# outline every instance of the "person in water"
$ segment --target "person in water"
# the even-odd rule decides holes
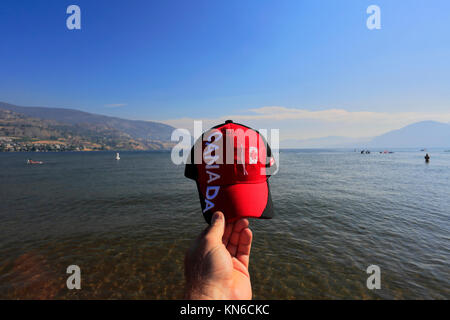
[[[241,219],[231,223],[226,223],[225,218],[222,212],[215,212],[212,218],[211,224],[200,234],[186,254],[185,261],[185,276],[186,280],[185,295],[185,299],[200,300],[250,300],[252,297],[252,290],[248,268],[252,241],[252,233],[249,227],[249,221],[246,219]]]
[[[430,158],[431,157],[427,154],[429,153],[427,153],[424,158],[425,158],[425,161],[428,162],[429,162]]]

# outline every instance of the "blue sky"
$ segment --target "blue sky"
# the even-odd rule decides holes
[[[450,1],[410,1],[348,0],[339,1],[261,0],[118,1],[50,0],[30,1],[2,0],[0,8],[0,101],[21,105],[37,105],[53,107],[67,107],[133,119],[160,120],[180,126],[191,119],[208,119],[212,121],[233,115],[258,125],[287,126],[290,137],[300,134],[313,137],[328,135],[366,136],[417,120],[428,119],[449,121],[450,105]],[[382,114],[384,121],[367,132],[357,126],[350,133],[345,124],[314,117],[335,109],[343,110],[353,116],[374,114],[369,123]],[[81,30],[67,30],[66,25],[66,7],[76,3],[81,9]],[[381,9],[381,30],[368,30],[366,26],[366,7],[376,3]],[[271,121],[269,110],[274,115],[285,112],[287,122]],[[297,110],[305,110],[315,116],[304,118]],[[303,132],[293,130],[300,125],[306,128]],[[291,119],[292,109],[299,119]],[[317,122],[325,123],[322,130]],[[406,114],[411,116],[402,122]]]

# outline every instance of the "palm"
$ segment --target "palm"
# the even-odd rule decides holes
[[[188,287],[194,288],[193,292],[199,291],[199,293],[205,295],[209,298],[222,299],[252,299],[252,293],[249,273],[248,270],[249,258],[252,240],[252,233],[248,227],[249,223],[247,219],[242,219],[233,223],[229,223],[225,226],[218,227],[213,231],[212,227],[207,228],[200,236],[188,252],[186,259],[186,275]],[[189,296],[192,298],[202,298],[196,294]],[[214,292],[217,294],[210,294]]]
[[[230,288],[230,299],[252,299],[252,293],[249,273],[248,271],[250,248],[251,250],[252,233],[248,227],[249,223],[247,219],[241,219],[236,222],[227,224],[222,239],[222,243],[216,247],[211,249],[209,257],[211,266],[211,274],[214,278]]]

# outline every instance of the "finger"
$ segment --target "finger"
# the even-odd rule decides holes
[[[234,223],[228,223],[227,225],[226,223],[224,234],[222,238],[222,241],[225,246],[227,246],[233,229],[234,227]]]
[[[206,232],[205,238],[207,238],[214,241],[220,242],[222,239],[224,232],[225,223],[225,219],[223,213],[219,211],[218,211],[213,214],[213,216],[211,221],[211,225],[207,230],[207,234]]]
[[[236,221],[232,230],[229,241],[230,242],[235,245],[237,245],[239,241],[239,236],[241,231],[249,226],[249,221],[246,219],[241,219],[237,221]]]
[[[227,245],[227,249],[229,252],[231,256],[235,256],[236,254],[239,242],[240,232],[244,229],[248,227],[249,223],[247,219],[242,219],[235,222],[235,223],[229,240]]]
[[[253,238],[252,232],[249,228],[245,228],[247,229],[242,230],[240,234],[239,243],[237,248],[237,252],[236,257],[239,261],[243,263],[246,268],[248,268],[252,241],[252,236]]]

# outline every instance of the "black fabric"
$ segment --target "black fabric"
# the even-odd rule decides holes
[[[211,210],[204,212],[203,211],[206,207],[205,197],[203,195],[201,191],[199,183],[196,180],[197,191],[198,189],[199,198],[201,206],[201,208],[205,221],[209,224],[211,224],[212,216],[214,212]]]
[[[275,215],[270,188],[270,186],[268,181],[267,179],[268,194],[268,198],[265,209],[264,210],[260,217],[262,219],[270,219],[274,217]]]
[[[194,151],[195,143],[194,145],[191,149],[190,153],[187,159],[190,159],[190,164],[187,160],[184,173],[185,177],[195,180],[197,180],[198,176],[197,166],[194,163]]]

